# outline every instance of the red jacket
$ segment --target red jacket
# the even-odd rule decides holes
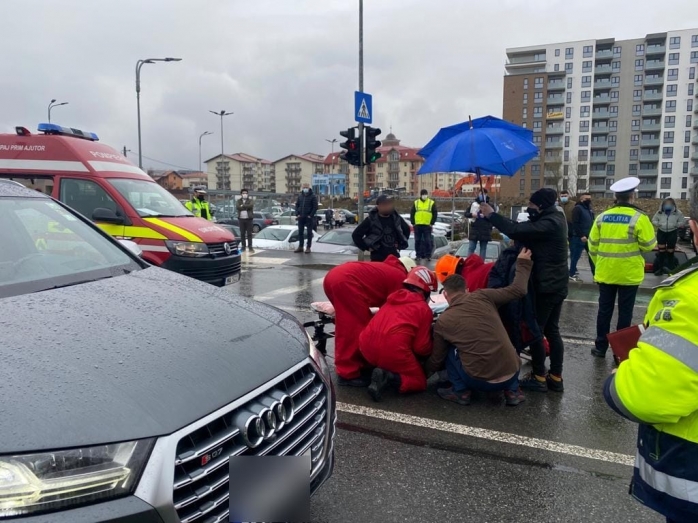
[[[466,281],[467,288],[468,292],[473,292],[477,290],[487,288],[488,286],[488,280],[490,271],[494,265],[494,263],[485,263],[480,256],[476,254],[472,254],[466,258],[465,262],[462,267],[460,274]]]
[[[384,368],[390,369],[391,365],[386,365],[386,362],[393,362],[405,359],[414,359],[414,355],[425,357],[430,355],[432,351],[432,329],[433,313],[421,294],[404,289],[400,289],[390,295],[385,305],[380,309],[360,335],[359,344],[361,352],[369,363]]]

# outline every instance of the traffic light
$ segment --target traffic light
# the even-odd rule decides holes
[[[357,128],[353,127],[339,133],[341,136],[347,139],[346,141],[341,143],[339,146],[347,151],[341,154],[340,153],[340,158],[351,165],[358,166],[361,164],[361,137],[357,135]]]
[[[368,165],[376,162],[382,155],[377,150],[382,144],[382,142],[376,139],[381,133],[380,128],[365,127],[366,137],[366,155],[365,164]]]

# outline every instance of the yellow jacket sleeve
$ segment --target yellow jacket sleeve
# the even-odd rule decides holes
[[[588,237],[589,256],[595,264],[596,264],[599,247],[600,235],[598,223],[595,219]]]
[[[647,215],[643,215],[638,222],[636,229],[636,236],[640,250],[644,252],[652,251],[656,247],[657,243],[654,228],[651,221]]]

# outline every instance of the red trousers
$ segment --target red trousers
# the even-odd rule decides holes
[[[359,350],[359,336],[372,318],[370,307],[382,307],[390,294],[401,288],[407,272],[396,258],[391,256],[384,262],[349,262],[331,269],[324,279],[323,286],[325,293],[335,309],[335,366],[337,375],[345,379],[354,379],[360,377],[361,371],[367,365]]]

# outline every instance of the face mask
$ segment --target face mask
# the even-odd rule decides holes
[[[560,199],[561,203],[567,203],[569,200],[569,198],[567,197],[561,197]]]
[[[427,195],[421,195],[421,199],[422,201],[426,201],[427,199]]]
[[[670,204],[665,204],[663,207],[663,208],[665,212],[669,212],[673,211],[673,206]]]
[[[537,209],[533,208],[527,208],[527,212],[531,221],[533,221],[539,217],[540,213]]]
[[[591,200],[586,200],[582,202],[583,205],[587,207],[590,207],[591,203]]]
[[[309,189],[307,188],[303,188],[302,191],[305,195],[306,194],[309,192]]]

